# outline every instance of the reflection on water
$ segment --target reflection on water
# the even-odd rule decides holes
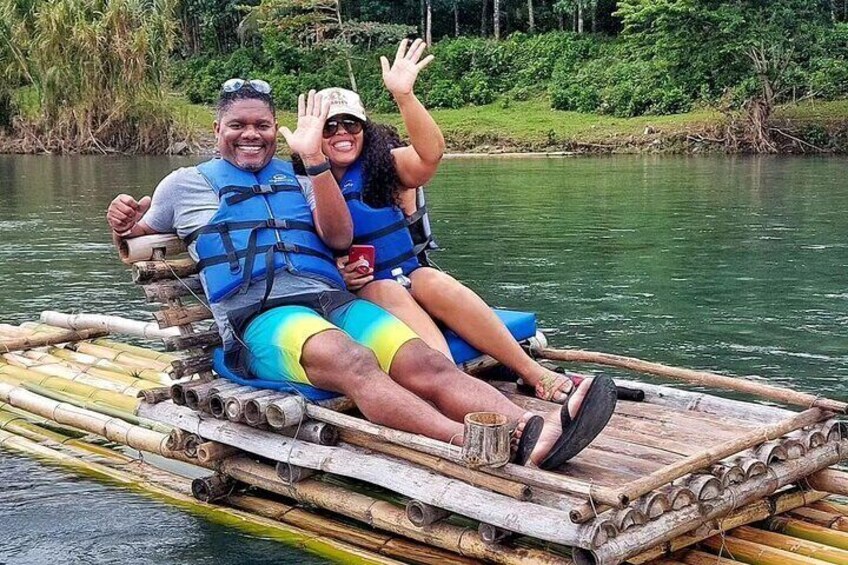
[[[626,354],[676,365],[723,370],[834,397],[846,397],[848,300],[848,185],[844,181],[845,159],[616,157],[585,159],[447,161],[429,190],[436,235],[445,251],[435,256],[437,262],[497,305],[536,311],[553,344]],[[116,193],[146,194],[168,171],[193,161],[174,158],[65,158],[0,156],[0,321],[17,323],[35,318],[43,308],[145,317],[151,308],[130,283],[129,272],[114,259],[103,212]],[[304,555],[269,542],[246,537],[150,501],[44,467],[22,458],[0,453],[0,523],[12,528],[0,542],[0,562],[197,563],[304,561]]]

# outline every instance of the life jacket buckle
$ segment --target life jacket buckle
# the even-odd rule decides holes
[[[407,289],[411,289],[412,285],[411,279],[404,274],[402,267],[397,267],[391,270],[391,275],[394,279],[397,282]]]
[[[289,225],[287,220],[278,219],[274,218],[275,219],[270,219],[266,220],[266,227],[273,229],[288,229]]]
[[[265,194],[269,194],[273,192],[273,187],[270,185],[263,185],[254,185],[250,188],[254,194],[258,194],[260,195]]]
[[[300,247],[297,245],[284,242],[276,242],[274,246],[275,251],[279,252],[294,253],[300,253],[301,251]]]

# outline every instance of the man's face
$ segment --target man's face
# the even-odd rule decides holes
[[[220,115],[214,126],[218,149],[222,158],[238,167],[251,172],[260,170],[269,163],[275,153],[277,124],[274,116],[267,104],[258,99],[242,99],[234,101],[227,110]]]

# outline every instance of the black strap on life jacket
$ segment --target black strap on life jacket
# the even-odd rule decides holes
[[[376,272],[391,268],[401,264],[407,260],[411,258],[416,256],[415,250],[412,249],[399,255],[384,261],[380,262],[375,265],[374,270]]]
[[[226,199],[227,204],[232,205],[240,203],[253,197],[259,195],[266,195],[278,192],[292,192],[301,190],[300,185],[296,184],[272,184],[268,185],[255,185],[247,187],[243,186],[228,186],[223,188],[219,193],[219,198],[223,198],[228,194],[236,193]]]
[[[193,231],[185,239],[186,246],[205,233],[218,233],[221,237],[229,264],[231,273],[236,273],[240,270],[239,259],[243,255],[239,255],[236,250],[230,234],[231,231],[250,229],[254,234],[256,229],[294,230],[313,231],[312,224],[307,222],[277,219],[269,219],[257,221],[225,222],[204,226]]]

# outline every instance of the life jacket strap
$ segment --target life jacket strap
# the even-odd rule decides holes
[[[269,219],[265,220],[260,220],[236,222],[223,222],[198,228],[189,234],[184,240],[187,246],[204,233],[220,233],[224,238],[224,234],[230,231],[243,230],[252,230],[258,227],[262,227],[272,229],[289,230],[314,231],[311,223],[300,221],[276,219]]]
[[[387,260],[377,263],[374,268],[375,272],[386,270],[401,264],[407,260],[416,256],[417,254],[414,249],[408,251]]]
[[[219,194],[222,199],[226,194],[235,193],[234,195],[226,198],[227,205],[238,204],[255,196],[271,194],[277,192],[286,192],[301,191],[300,185],[294,184],[275,184],[265,185],[260,184],[247,187],[239,186],[228,186],[221,190]]]

